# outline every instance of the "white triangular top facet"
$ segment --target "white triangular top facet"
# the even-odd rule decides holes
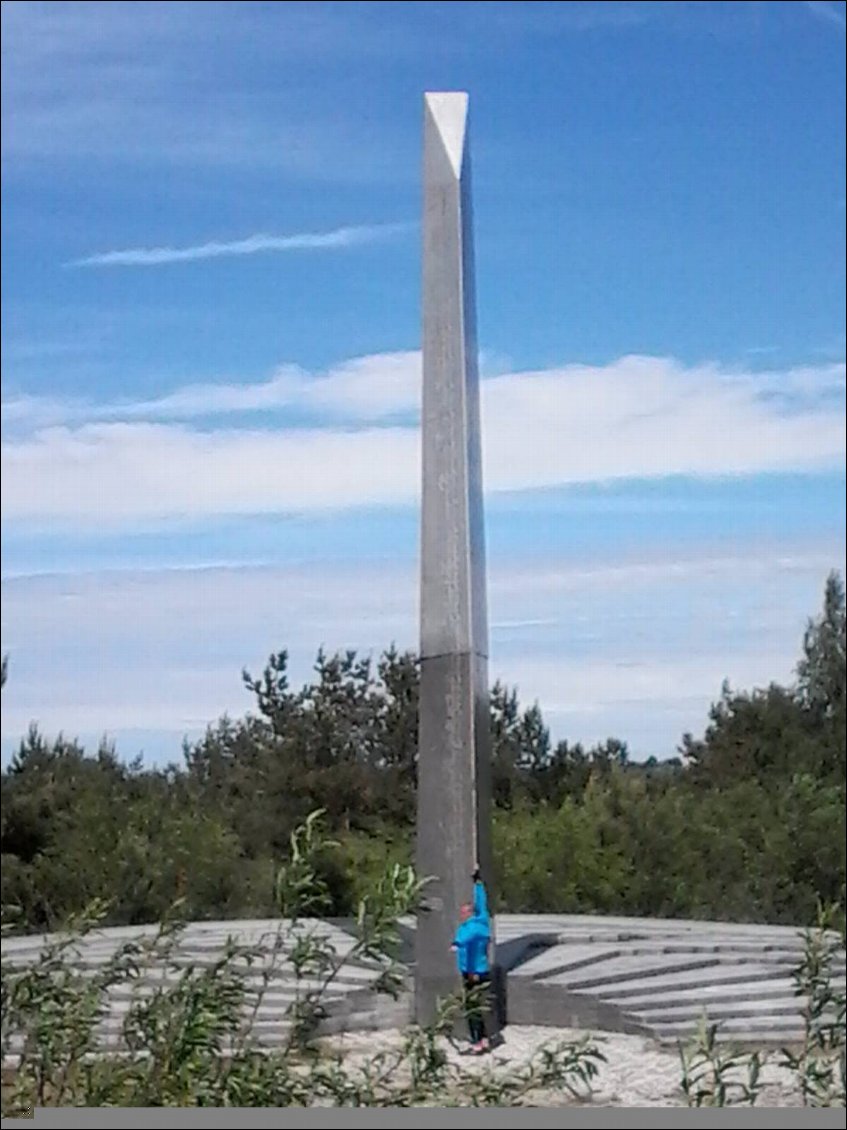
[[[440,135],[455,175],[460,177],[465,138],[468,104],[468,94],[464,92],[430,92],[425,95],[426,104]]]

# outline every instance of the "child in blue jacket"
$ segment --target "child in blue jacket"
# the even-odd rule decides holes
[[[473,903],[464,904],[460,911],[461,921],[454,938],[452,948],[456,954],[459,972],[462,977],[465,997],[465,1009],[473,1054],[482,1054],[491,1049],[478,997],[490,981],[489,948],[491,939],[489,915],[485,888],[477,867],[473,875],[474,888]]]

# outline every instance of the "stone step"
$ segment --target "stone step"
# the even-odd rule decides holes
[[[801,1008],[802,1000],[793,996],[793,983],[787,979],[755,982],[755,997],[744,997],[739,994],[738,985],[717,983],[702,985],[689,989],[651,993],[645,991],[643,996],[619,998],[628,1011],[634,1011],[647,1016],[653,1011],[675,1006],[696,1008],[706,1004],[738,1004],[753,1000],[761,1001],[793,998],[797,1008]]]
[[[196,955],[182,951],[167,958],[167,969],[162,969],[163,962],[151,960],[148,966],[142,965],[145,977],[153,970],[161,970],[160,976],[175,979],[185,970],[190,968],[200,972],[214,968],[222,955],[213,953]],[[274,978],[295,978],[294,966],[281,955],[273,965],[264,965],[259,962],[233,961],[228,968],[242,976],[258,980],[264,971]],[[337,976],[351,982],[363,983],[373,979],[382,971],[378,965],[369,966],[344,961]],[[67,958],[77,972],[89,974],[105,969],[109,961],[97,959],[86,952],[78,957]],[[32,961],[10,961],[9,965],[21,969],[34,962]]]
[[[236,945],[253,947],[271,945],[277,937],[288,937],[289,925],[285,920],[270,920],[250,922],[234,920],[226,922],[190,924],[176,936],[177,948],[211,948],[222,950],[231,938]],[[157,939],[158,926],[143,926],[111,927],[97,930],[74,940],[73,948],[112,953],[126,943],[151,943]],[[303,919],[295,933],[313,933],[317,936],[330,939],[338,946],[339,952],[356,944],[353,934],[323,921],[314,919]],[[25,952],[35,955],[63,940],[61,934],[47,935],[27,935],[8,937],[3,940],[3,952]]]
[[[718,959],[713,956],[699,957],[695,956],[660,959],[652,962],[641,958],[628,956],[613,959],[585,969],[550,975],[544,978],[545,982],[562,986],[574,991],[605,988],[619,983],[642,982],[676,974],[689,974],[719,966]]]
[[[794,1023],[801,1017],[800,1008],[797,1000],[789,997],[775,997],[767,1000],[724,1002],[692,1003],[685,1005],[652,1009],[642,1009],[626,1008],[627,1014],[635,1017],[652,1026],[691,1020],[696,1023],[704,1013],[711,1022],[716,1022],[743,1017],[773,1016],[790,1017]]]
[[[590,986],[601,999],[623,1004],[632,999],[645,997],[655,992],[669,992],[697,989],[708,984],[739,986],[738,996],[755,998],[755,990],[747,993],[741,986],[752,986],[776,979],[773,968],[765,965],[757,966],[751,964],[729,965],[713,961],[706,967],[675,971],[661,971],[648,977],[643,976],[619,979],[589,986],[570,986],[574,991],[585,992]]]
[[[759,947],[746,948],[739,951],[717,947],[697,946],[693,945],[617,948],[594,946],[554,946],[530,958],[512,970],[511,977],[553,978],[572,970],[598,966],[598,976],[606,967],[600,963],[615,960],[636,965],[643,970],[645,960],[652,967],[667,971],[691,965],[708,965],[731,959],[730,963],[736,965],[748,963],[762,965],[764,952],[768,965],[794,970],[800,959],[798,954],[779,948],[764,951]],[[835,976],[843,975],[843,965],[836,964],[832,969]]]
[[[746,1017],[728,1019],[719,1025],[716,1035],[723,1040],[733,1040],[746,1043],[764,1042],[779,1043],[789,1043],[802,1039],[803,1027],[801,1022],[776,1014],[752,1018]],[[689,1037],[696,1033],[699,1022],[678,1021],[656,1025],[655,1030],[658,1038],[664,1041]]]
[[[498,932],[501,926],[529,933],[538,931],[543,927],[556,929],[562,933],[580,931],[594,934],[614,932],[640,935],[654,933],[667,935],[693,933],[699,935],[714,933],[729,936],[749,935],[758,938],[765,937],[796,936],[803,931],[793,926],[752,923],[737,923],[667,918],[642,918],[629,916],[554,914],[515,914],[497,917]],[[410,925],[414,926],[414,919],[405,919]]]
[[[411,1020],[411,1003],[407,1001],[372,1002],[371,1007],[346,1014],[328,1016],[320,1023],[320,1031],[328,1035],[344,1031],[359,1031],[376,1030],[388,1027],[402,1027]],[[249,1043],[266,1048],[281,1046],[286,1040],[291,1028],[291,1021],[281,1017],[263,1017],[259,1015],[251,1026]],[[102,1052],[125,1050],[123,1037],[122,1018],[108,1016],[100,1022],[95,1030],[94,1046]],[[13,1034],[9,1041],[9,1053],[19,1055],[23,1048],[23,1036]]]
[[[713,984],[680,991],[672,991],[635,997],[621,998],[620,1003],[628,1009],[647,1015],[654,1011],[668,1007],[698,1007],[704,1005],[738,1004],[745,1005],[772,1000],[792,1000],[798,1012],[804,1008],[806,998],[795,994],[793,981],[775,979],[753,983],[747,996],[740,994],[738,985]],[[843,983],[839,991],[844,992]]]
[[[621,950],[610,947],[584,946],[556,946],[542,952],[526,961],[512,971],[510,978],[525,977],[540,978],[597,964],[621,956]]]
[[[667,933],[659,931],[647,931],[640,933],[621,931],[596,931],[560,932],[552,936],[553,943],[559,945],[601,945],[605,944],[631,946],[667,945],[703,947],[720,947],[730,949],[734,947],[771,948],[779,948],[799,952],[803,950],[802,936],[788,936],[762,937],[751,934],[745,935],[714,933],[707,931],[699,932]]]
[[[166,975],[162,977],[151,976],[129,982],[119,983],[109,987],[108,992],[109,999],[130,999],[136,995],[149,996],[163,989],[167,991],[172,990],[180,983],[180,977]],[[293,976],[269,978],[266,993],[295,994],[298,990],[302,993],[319,990],[323,984],[320,980],[303,978],[298,982]],[[345,976],[338,976],[323,991],[332,995],[369,991],[375,978],[357,979],[349,979]],[[250,978],[243,981],[245,992],[249,995],[254,995],[263,989],[263,983],[261,979]]]
[[[742,960],[746,958],[760,960],[764,954],[770,962],[797,964],[802,958],[802,949],[789,947],[779,943],[768,944],[717,942],[670,942],[658,940],[654,941],[621,944],[620,952],[626,955],[653,957],[659,955],[725,955]],[[563,945],[556,950],[567,950]]]
[[[372,999],[369,994],[363,994],[362,1000],[348,997],[324,998],[321,1003],[325,1011],[336,1014],[352,1014],[356,1009],[369,1007]],[[297,999],[292,996],[263,1002],[256,1011],[257,1019],[265,1020],[286,1016],[289,1009]],[[108,1023],[112,1025],[122,1025],[130,1013],[130,1002],[118,1002],[103,1013],[101,1023]],[[251,1015],[254,1007],[248,1003],[242,1010],[245,1016]]]

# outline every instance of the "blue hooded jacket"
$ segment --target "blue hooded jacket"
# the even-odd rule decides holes
[[[453,943],[456,950],[459,972],[463,975],[485,975],[489,973],[488,952],[490,937],[490,921],[484,884],[478,881],[474,887],[473,916],[458,926]]]

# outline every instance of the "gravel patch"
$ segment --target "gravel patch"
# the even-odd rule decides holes
[[[686,1101],[680,1086],[681,1068],[677,1051],[641,1037],[600,1031],[591,1033],[592,1042],[602,1051],[606,1058],[592,1084],[592,1094],[583,1101],[595,1106],[634,1107],[685,1107]],[[544,1046],[564,1041],[577,1042],[587,1034],[578,1030],[543,1027],[510,1026],[503,1032],[503,1042],[485,1057],[465,1057],[445,1040],[444,1045],[451,1063],[465,1073],[508,1073],[524,1065]],[[326,1040],[325,1048],[342,1056],[346,1067],[354,1068],[382,1053],[396,1051],[402,1046],[403,1035],[400,1030],[348,1034]],[[774,1064],[765,1064],[761,1077],[763,1085],[757,1105],[761,1107],[799,1107],[802,1103],[792,1073]],[[581,1102],[560,1091],[538,1091],[525,1101],[530,1105],[541,1107],[575,1105]]]

